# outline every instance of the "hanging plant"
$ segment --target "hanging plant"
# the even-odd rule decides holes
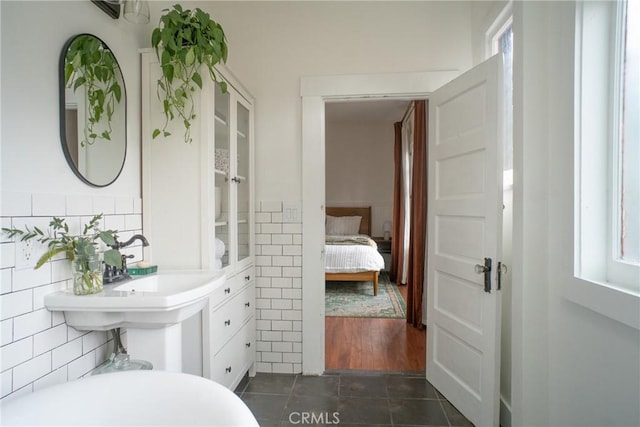
[[[197,8],[193,10],[184,9],[178,3],[171,9],[166,9],[160,19],[159,26],[152,31],[152,46],[155,50],[163,74],[157,83],[157,94],[162,104],[165,121],[163,127],[153,130],[153,139],[162,134],[165,138],[171,134],[167,130],[168,123],[175,119],[181,120],[185,127],[184,142],[191,142],[190,131],[192,120],[196,118],[193,96],[197,89],[202,89],[201,65],[204,65],[211,79],[219,85],[224,94],[227,89],[226,83],[217,76],[214,66],[221,62],[226,63],[228,51],[224,32],[220,24],[212,20],[209,14]]]
[[[87,107],[87,118],[83,137],[80,142],[82,147],[95,143],[97,139],[111,140],[112,127],[111,120],[115,110],[115,105],[121,101],[122,91],[118,78],[120,72],[118,64],[112,52],[97,38],[91,35],[81,35],[74,38],[69,45],[66,52],[64,70],[65,87],[71,88],[75,91],[79,88],[85,88]],[[97,129],[101,123],[104,129]]]

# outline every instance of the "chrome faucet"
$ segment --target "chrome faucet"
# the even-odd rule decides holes
[[[118,268],[114,266],[105,265],[105,269],[103,275],[103,282],[108,284],[123,280],[130,278],[127,268],[127,264],[126,259],[135,257],[133,255],[121,255],[122,262],[122,266]],[[108,246],[112,248],[119,250],[132,244],[137,240],[141,241],[143,247],[150,246],[148,241],[142,234],[134,234],[131,238],[124,242],[119,242],[116,236],[114,244]]]

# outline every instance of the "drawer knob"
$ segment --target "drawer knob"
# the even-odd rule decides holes
[[[231,373],[232,369],[232,367],[230,366],[226,368],[225,369],[226,373]]]
[[[230,318],[229,320],[227,320],[223,323],[227,326],[230,326],[231,323]]]
[[[248,307],[246,308],[250,307],[250,302],[246,302],[245,305],[245,307]]]
[[[250,348],[251,347],[251,343],[249,342],[248,342],[245,344],[247,348]]]
[[[250,275],[246,275],[248,276],[245,276],[245,281],[249,281],[250,279]]]
[[[231,289],[229,288],[225,288],[224,292],[225,294],[229,294],[231,291]]]

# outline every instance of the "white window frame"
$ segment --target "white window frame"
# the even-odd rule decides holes
[[[494,21],[489,27],[485,33],[485,60],[500,52],[499,51],[499,40],[507,29],[513,25],[513,8],[512,1],[509,1],[498,14]],[[509,169],[505,169],[503,175],[503,190],[509,190],[513,189],[513,168]],[[505,134],[504,141],[509,141],[513,144],[513,136]],[[505,132],[507,130],[505,125]]]
[[[622,186],[620,169],[622,165],[620,141],[622,140],[622,128],[618,124],[622,123],[623,62],[625,45],[623,31],[625,18],[624,13],[624,2],[617,0],[614,14],[615,25],[613,30],[612,51],[612,63],[614,67],[612,71],[611,83],[612,87],[611,114],[611,141],[610,150],[611,156],[609,177],[610,183],[609,187],[613,190],[608,197],[611,209],[608,220],[608,228],[611,234],[608,239],[607,281],[613,283],[620,283],[630,287],[634,290],[640,292],[640,277],[639,273],[640,267],[636,264],[620,259],[620,237],[622,233],[620,220],[621,216],[621,196]]]
[[[489,27],[485,33],[485,60],[498,53],[498,43],[499,39],[507,28],[512,25],[513,22],[512,1],[509,1],[499,13],[494,21]]]
[[[620,103],[619,96],[610,96],[619,93],[619,74],[611,64],[620,64],[621,47],[617,29],[620,23],[619,2],[576,2],[575,110],[574,229],[574,279],[567,282],[564,292],[565,297],[602,314],[640,330],[640,268],[627,263],[622,267],[636,267],[626,271],[628,277],[621,276],[610,268],[618,266],[614,241],[617,223],[614,219],[617,211],[615,191],[619,186],[613,166],[616,160],[614,146],[615,133],[611,131],[619,110],[615,106]]]

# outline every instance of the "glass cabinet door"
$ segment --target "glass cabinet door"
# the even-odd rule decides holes
[[[250,228],[250,182],[252,178],[250,174],[250,113],[248,108],[244,106],[242,102],[238,100],[235,107],[236,108],[237,128],[236,137],[237,155],[236,159],[237,164],[236,169],[237,172],[235,181],[237,191],[237,262],[247,258],[251,255]]]
[[[231,141],[230,135],[231,105],[229,92],[223,94],[218,85],[215,85],[215,112],[214,116],[215,130],[215,163],[214,167],[215,183],[215,233],[216,241],[214,245],[214,259],[215,267],[220,268],[229,265],[230,237],[231,231],[230,227],[231,203],[230,197],[231,167],[230,157]],[[223,243],[224,249],[218,240]]]

